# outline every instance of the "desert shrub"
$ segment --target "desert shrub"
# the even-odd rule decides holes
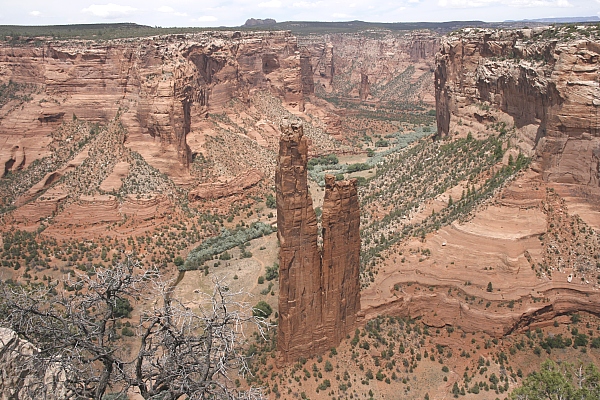
[[[272,314],[272,308],[269,304],[264,301],[260,300],[257,304],[253,309],[253,315],[258,317],[267,318]]]
[[[268,194],[266,198],[266,205],[267,207],[272,209],[276,208],[276,201],[275,197],[271,194]]]
[[[206,240],[188,254],[187,258],[184,264],[178,268],[181,270],[193,270],[197,269],[205,262],[211,259],[216,255],[224,252],[249,241],[256,238],[272,233],[275,230],[268,224],[260,222],[256,222],[247,227],[239,227],[232,230],[224,229],[219,236],[213,237]],[[251,253],[247,252],[251,256]]]
[[[270,281],[278,278],[279,274],[279,267],[278,263],[276,263],[272,266],[268,266],[266,267],[265,280]]]

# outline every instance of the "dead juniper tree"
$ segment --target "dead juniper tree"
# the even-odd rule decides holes
[[[185,395],[191,399],[218,398],[262,398],[261,391],[255,389],[242,393],[232,388],[230,374],[243,374],[247,372],[242,348],[245,341],[243,327],[250,323],[261,331],[268,324],[260,318],[253,316],[249,305],[235,300],[241,293],[231,293],[221,281],[215,279],[213,292],[187,304],[173,298],[173,282],[164,280],[156,269],[143,270],[138,263],[128,260],[109,269],[96,269],[93,274],[80,274],[65,281],[65,290],[42,287],[29,287],[0,283],[0,322],[2,326],[10,328],[37,347],[38,351],[22,365],[23,373],[28,372],[26,388],[32,398],[47,397],[48,379],[58,379],[61,387],[66,388],[62,397],[102,399],[108,393],[115,395],[136,392],[146,399],[177,399]],[[143,299],[152,304],[138,313],[137,322],[132,324],[122,321],[131,317],[132,304],[139,304]],[[48,370],[56,372],[48,377]]]

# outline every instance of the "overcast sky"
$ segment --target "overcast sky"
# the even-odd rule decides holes
[[[273,18],[279,21],[304,20],[313,21],[337,21],[360,20],[374,22],[398,22],[468,20],[496,21],[555,17],[600,16],[600,0],[384,0],[227,0],[106,0],[0,0],[0,24],[36,25],[115,22],[133,22],[146,25],[167,27],[180,26],[239,26],[249,18]]]

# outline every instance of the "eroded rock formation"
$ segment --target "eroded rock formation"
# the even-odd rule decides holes
[[[72,394],[64,387],[65,376],[63,371],[57,368],[50,368],[46,370],[42,377],[38,376],[40,371],[34,371],[34,366],[30,365],[31,357],[38,351],[31,343],[18,337],[14,331],[6,328],[0,328],[0,366],[1,370],[0,379],[0,399],[18,399],[27,400],[41,398],[51,400],[68,399]]]
[[[280,278],[278,341],[278,362],[284,363],[323,352],[336,345],[355,325],[357,313],[360,309],[359,276],[359,254],[360,246],[359,225],[360,217],[355,180],[336,182],[333,176],[328,175],[323,210],[323,252],[319,250],[317,243],[318,236],[316,216],[308,189],[307,178],[308,145],[300,123],[283,124],[278,160],[279,166],[276,173],[277,217],[278,226]]]
[[[361,242],[359,230],[360,216],[360,210],[357,193],[356,180],[336,181],[334,175],[326,175],[325,180],[326,186],[323,206],[322,221],[323,250],[322,255],[322,278],[324,301],[323,317],[325,322],[334,322],[325,324],[325,334],[334,344],[339,343],[354,326],[360,305],[359,261]]]
[[[302,83],[299,74],[300,61],[296,39],[290,32],[206,32],[197,34],[171,35],[145,38],[97,42],[83,41],[48,41],[42,46],[24,45],[16,46],[0,44],[0,83],[18,85],[20,96],[0,106],[0,136],[4,143],[0,151],[0,161],[3,165],[0,176],[4,175],[4,169],[15,171],[48,154],[49,133],[74,115],[83,120],[106,124],[119,112],[128,131],[127,146],[137,151],[152,165],[171,176],[185,175],[195,149],[190,147],[190,135],[198,142],[203,142],[202,133],[207,113],[220,114],[231,107],[230,100],[248,102],[252,92],[265,91],[297,107],[302,104]],[[18,148],[26,153],[26,165],[20,167],[11,149]]]
[[[221,182],[202,184],[188,194],[189,200],[206,199],[216,199],[236,194],[240,194],[245,190],[257,184],[264,177],[257,169],[252,169],[229,181],[225,181]]]
[[[600,67],[600,41],[584,31],[571,33],[560,30],[565,28],[537,28],[507,31],[467,29],[444,38],[438,56],[435,76],[438,128],[439,134],[477,132],[515,128],[518,134],[518,146],[534,158],[533,168],[541,172],[545,181],[568,183],[599,187],[600,123],[600,88],[598,82]]]
[[[307,68],[302,70],[302,80],[307,79],[309,72],[313,74],[315,94],[364,101],[421,101],[434,105],[434,90],[432,78],[435,54],[439,46],[439,38],[436,34],[425,31],[412,31],[410,32],[381,32],[376,38],[363,33],[345,34],[315,35],[301,39],[298,44],[305,49],[312,65],[312,71]]]

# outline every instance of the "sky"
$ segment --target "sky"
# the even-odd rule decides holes
[[[384,0],[174,0],[18,0],[0,0],[0,25],[41,25],[122,22],[132,22],[145,25],[167,27],[189,27],[240,26],[249,18],[272,18],[278,21],[342,21],[359,20],[373,22],[409,22],[424,21],[437,22],[455,20],[481,20],[489,22],[555,17],[600,16],[600,0]]]

